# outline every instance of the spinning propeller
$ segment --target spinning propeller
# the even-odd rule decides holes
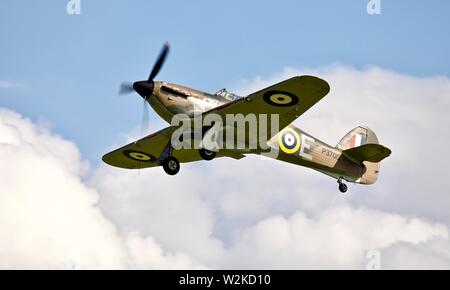
[[[148,115],[147,98],[153,93],[154,85],[153,81],[160,71],[168,55],[170,48],[169,42],[166,42],[163,47],[153,67],[147,80],[143,81],[138,81],[133,83],[129,82],[123,82],[120,87],[119,91],[119,95],[123,95],[131,93],[135,91],[143,97],[144,104],[143,105],[143,117],[142,130],[143,132],[148,122]]]

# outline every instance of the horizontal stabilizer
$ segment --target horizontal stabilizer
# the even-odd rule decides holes
[[[377,144],[367,144],[349,149],[343,151],[343,155],[354,162],[358,164],[364,162],[362,161],[367,161],[377,163],[381,161],[387,157],[391,155],[391,150],[381,145]]]

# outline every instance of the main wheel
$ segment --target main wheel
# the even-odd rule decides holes
[[[347,192],[347,188],[348,189],[346,184],[342,183],[341,184],[340,182],[339,187],[340,192],[344,193]]]
[[[171,157],[166,158],[162,163],[163,168],[166,173],[170,175],[175,175],[179,172],[180,168],[180,164],[178,160],[174,157],[171,156]]]
[[[202,148],[199,151],[199,153],[202,158],[203,159],[209,161],[215,158],[216,156],[216,152],[207,150]]]

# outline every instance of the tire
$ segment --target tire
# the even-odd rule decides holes
[[[178,160],[174,157],[167,157],[162,163],[163,168],[165,172],[169,175],[175,175],[179,172],[180,168],[180,164]]]
[[[202,148],[202,149],[199,150],[199,153],[202,158],[203,159],[207,161],[213,160],[216,156],[216,152],[210,151]]]
[[[339,185],[339,189],[341,193],[343,193],[347,192],[348,189],[346,184],[342,183],[340,184]]]

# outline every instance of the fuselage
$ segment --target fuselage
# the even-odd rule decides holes
[[[191,117],[197,114],[201,114],[231,101],[233,101],[217,94],[212,94],[175,84],[165,82],[155,81],[154,84],[153,94],[147,98],[147,100],[154,110],[166,121],[170,124],[173,117],[178,114],[185,114]]]
[[[356,164],[347,159],[342,156],[342,150],[331,146],[304,132],[298,128],[291,124],[269,140],[267,143],[272,150],[278,150],[275,159],[311,168],[336,178],[344,178],[348,181],[370,184],[375,182],[378,174],[368,174],[367,170],[372,168],[374,165],[367,162],[361,165]],[[173,117],[178,114],[184,114],[190,117],[206,112],[217,107],[222,106],[239,98],[239,96],[227,92],[223,89],[215,94],[212,94],[176,84],[158,81],[154,81],[153,94],[145,98],[159,116],[169,123],[171,123]],[[296,150],[292,150],[286,149],[284,142],[291,142],[291,139],[299,143]],[[260,150],[241,150],[244,153],[265,154]],[[292,158],[293,155],[299,158]]]

